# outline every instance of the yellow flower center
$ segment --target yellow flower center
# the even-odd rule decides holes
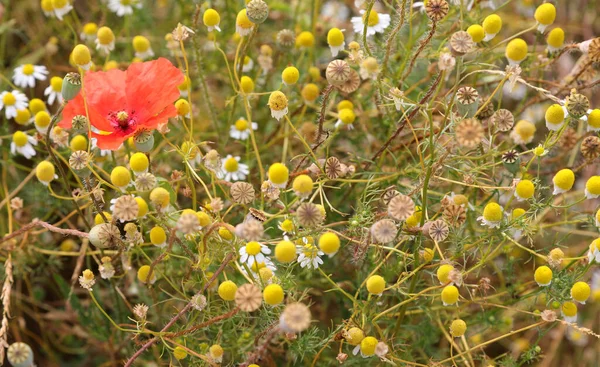
[[[229,158],[225,161],[224,168],[227,172],[237,172],[238,168],[238,163],[236,159],[232,157],[230,158]]]
[[[31,64],[24,64],[22,70],[23,74],[28,75],[32,75],[34,72],[34,66]]]
[[[50,83],[53,91],[56,92],[61,92],[62,88],[63,79],[59,77],[52,77]]]
[[[318,252],[316,247],[309,243],[310,244],[306,244],[303,248],[303,254],[308,258],[313,259],[316,257],[317,257]]]
[[[371,10],[370,14],[369,12],[368,21],[367,18],[367,14],[366,12],[363,16],[363,23],[367,20],[369,26],[371,27],[377,25],[379,22],[379,18],[378,14],[375,10]]]
[[[17,147],[22,147],[26,145],[28,141],[27,136],[26,134],[20,131],[18,131],[13,134],[13,141]]]
[[[120,125],[127,124],[127,121],[129,117],[127,112],[125,111],[118,111],[116,115],[118,121]]]
[[[121,4],[124,5],[130,5],[132,1],[130,0],[121,0]]]
[[[238,119],[235,123],[235,128],[239,131],[244,131],[248,129],[248,121],[244,119]]]
[[[266,264],[263,262],[261,262],[259,263],[255,261],[252,266],[252,270],[255,272],[259,272],[262,269],[266,267]]]
[[[11,106],[15,104],[16,102],[16,98],[12,93],[8,92],[3,97],[3,104],[7,106]]]
[[[254,256],[259,254],[261,249],[261,245],[257,242],[253,241],[246,244],[246,251],[248,255]]]

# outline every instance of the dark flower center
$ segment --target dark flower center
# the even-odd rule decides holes
[[[121,110],[117,112],[111,112],[108,117],[108,119],[112,125],[116,128],[120,129],[123,133],[130,133],[135,131],[137,123],[135,116],[135,112],[128,113],[126,110]]]

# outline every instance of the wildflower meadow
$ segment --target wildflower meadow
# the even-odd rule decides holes
[[[599,0],[75,0],[0,0],[0,365],[16,367],[205,366],[389,366],[544,367],[600,366],[600,15]]]

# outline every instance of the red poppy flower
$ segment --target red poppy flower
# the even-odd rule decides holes
[[[91,124],[97,131],[92,131],[92,137],[97,139],[97,146],[101,149],[116,150],[127,139],[142,130],[151,130],[156,129],[158,125],[178,115],[173,103],[179,98],[179,91],[177,86],[184,82],[184,77],[181,71],[166,59],[160,58],[152,61],[131,64],[126,71],[113,69],[106,72],[94,72],[86,73],[84,80],[84,90],[75,98],[67,103],[63,111],[62,118],[58,125],[64,128],[71,128],[73,116],[82,115],[87,115]],[[87,114],[83,98],[84,94],[87,105]]]

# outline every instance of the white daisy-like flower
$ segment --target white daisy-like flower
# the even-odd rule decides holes
[[[247,55],[244,59],[242,71],[244,72],[248,72],[251,71],[254,65],[254,61],[248,56]]]
[[[271,254],[271,250],[265,245],[259,243],[255,241],[251,241],[244,246],[239,249],[239,253],[241,257],[240,260],[242,263],[246,263],[251,267],[255,262],[260,263],[265,263],[267,259],[265,256]]]
[[[21,131],[16,131],[13,135],[11,144],[10,148],[11,154],[16,155],[17,153],[23,155],[25,158],[30,159],[37,154],[34,148],[37,144],[37,140],[35,137],[27,135],[27,134]]]
[[[73,9],[72,5],[69,2],[69,0],[57,0],[59,1],[54,1],[52,2],[54,7],[54,12],[57,18],[62,21],[64,16]]]
[[[13,80],[15,85],[21,88],[31,87],[29,88],[35,88],[36,80],[43,81],[47,79],[48,71],[46,66],[40,65],[27,64],[23,64],[14,69]]]
[[[577,321],[577,316],[568,316],[564,315],[564,313],[563,312],[563,317],[565,321],[572,323],[576,323]]]
[[[108,0],[108,8],[113,12],[117,14],[117,16],[122,17],[126,15],[130,15],[133,14],[134,9],[141,9],[143,4],[138,0]]]
[[[292,220],[290,219],[286,219],[280,222],[279,221],[278,227],[283,233],[284,237],[285,236],[288,234],[293,234],[294,230],[294,224]]]
[[[255,130],[258,128],[258,124],[255,121],[249,124],[247,120],[241,117],[230,127],[230,136],[235,139],[242,140],[246,140],[249,136],[251,132],[250,129]]]
[[[564,125],[566,117],[568,116],[568,113],[566,108],[563,104],[562,107],[564,114],[563,121],[559,123],[553,123],[549,121],[548,120],[547,118],[545,119],[546,125],[547,128],[552,131],[558,131]],[[589,132],[589,128],[588,126],[588,130]]]
[[[239,156],[235,157],[228,155],[222,162],[222,169],[216,174],[220,179],[224,179],[227,181],[235,181],[244,180],[249,173],[248,165],[239,162],[240,160]]]
[[[6,118],[9,119],[13,118],[17,115],[17,111],[25,109],[28,107],[28,99],[25,94],[17,90],[10,91],[12,92],[6,91],[0,93],[0,111],[4,108]]]
[[[590,244],[589,249],[587,254],[589,262],[591,263],[595,261],[596,263],[600,263],[600,250],[598,247],[600,244],[600,239],[596,239]]]
[[[484,216],[481,216],[477,218],[477,221],[481,222],[481,225],[486,226],[492,228],[499,228],[501,224],[501,221],[491,221],[484,218]]]
[[[50,80],[50,84],[44,91],[44,95],[47,96],[47,101],[50,106],[56,102],[62,105],[63,100],[62,91],[62,87],[63,79],[59,77],[52,77]]]
[[[304,246],[298,246],[297,251],[299,255],[297,260],[302,268],[306,267],[309,269],[317,269],[323,262],[320,256],[324,256],[324,253],[317,248],[314,244],[305,237],[301,239],[304,242]]]
[[[115,40],[110,41],[104,44],[100,38],[95,38],[96,49],[102,52],[106,55],[107,55],[112,51],[114,50],[115,46]]]
[[[145,60],[150,58],[154,56],[155,54],[152,49],[153,48],[149,48],[145,51],[141,52],[135,52],[135,57]]]
[[[362,34],[365,26],[365,21],[367,21],[367,36],[371,36],[377,33],[383,33],[386,28],[390,25],[391,19],[389,14],[381,14],[377,13],[373,8],[369,14],[368,20],[366,20],[366,14],[364,10],[360,10],[361,16],[359,17],[352,17],[351,20],[355,33]]]
[[[581,347],[585,346],[588,342],[588,336],[586,333],[582,331],[569,326],[567,329],[566,337],[570,342],[579,347]]]

